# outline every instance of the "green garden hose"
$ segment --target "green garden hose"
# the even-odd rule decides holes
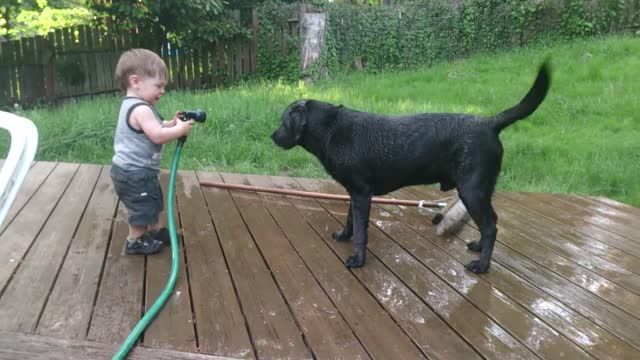
[[[174,216],[174,204],[175,182],[181,151],[186,138],[181,138],[178,142],[174,155],[170,175],[170,179],[168,193],[168,213],[167,211],[172,259],[171,271],[167,282],[161,294],[155,302],[133,329],[112,359],[117,360],[124,359],[135,344],[139,337],[146,328],[161,309],[173,291],[177,278],[179,263],[179,259],[177,237]]]

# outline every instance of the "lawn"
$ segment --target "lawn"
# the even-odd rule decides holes
[[[180,164],[180,169],[197,169],[244,173],[274,174],[311,177],[327,177],[319,162],[299,147],[285,152],[274,145],[268,136],[279,124],[282,112],[289,103],[300,98],[313,98],[365,111],[395,114],[436,111],[470,112],[482,115],[492,115],[516,104],[531,86],[540,63],[549,56],[553,68],[551,89],[546,100],[530,118],[520,121],[502,132],[505,154],[498,190],[533,191],[601,195],[640,207],[640,48],[640,38],[618,36],[523,49],[497,54],[481,54],[471,58],[410,71],[378,74],[357,73],[317,82],[310,86],[272,82],[247,84],[214,92],[168,92],[158,104],[159,111],[167,117],[177,110],[204,109],[208,115],[207,123],[196,125],[185,146]],[[40,145],[37,155],[38,160],[109,164],[112,154],[112,144],[120,96],[105,96],[91,100],[82,100],[49,110],[42,108],[19,113],[35,121],[40,131]],[[165,146],[163,166],[168,168],[175,144]],[[6,145],[0,145],[0,151],[6,154]]]

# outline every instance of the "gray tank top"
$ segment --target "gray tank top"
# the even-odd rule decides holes
[[[147,106],[151,108],[156,116],[157,121],[161,124],[163,120],[154,107],[143,100],[135,97],[126,97],[123,101],[120,109],[118,123],[116,129],[114,143],[114,155],[112,159],[112,163],[125,170],[149,169],[159,171],[162,154],[163,145],[154,143],[146,136],[142,130],[138,130],[132,127],[129,122],[129,118],[133,109],[139,106]]]

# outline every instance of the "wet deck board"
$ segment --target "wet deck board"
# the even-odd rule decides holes
[[[196,336],[193,321],[186,271],[180,271],[178,275],[174,290],[162,312],[157,315],[144,334],[144,343],[151,347],[169,349],[188,352],[195,352],[197,345],[195,340]],[[155,256],[147,257],[145,291],[145,312],[149,310],[165,287],[171,268],[171,251],[164,251]],[[182,237],[178,236],[179,267],[185,270],[185,255]],[[169,176],[168,172],[162,172],[160,177],[161,185],[165,190],[168,186]],[[177,228],[180,229],[180,219],[175,208],[174,220]],[[162,226],[167,226],[166,208],[165,213],[159,220]]]
[[[301,328],[305,329],[305,338],[311,351],[320,358],[368,358],[368,355],[338,311],[316,280],[311,269],[307,267],[296,248],[288,241],[286,236],[291,230],[285,229],[294,218],[284,216],[277,208],[277,204],[266,203],[262,206],[258,195],[250,193],[234,193],[231,197],[243,215],[244,220],[251,232],[265,260],[272,265],[272,272],[284,297],[289,305]],[[245,178],[239,175],[223,174],[223,180],[230,182],[244,182]]]
[[[202,216],[209,212],[198,178],[194,172],[184,172],[176,181],[177,206],[180,214],[186,258],[189,265],[189,290],[192,298],[193,316],[196,320],[195,326],[199,342],[199,350],[205,353],[224,354],[241,358],[253,358],[253,350],[243,314],[235,292],[233,280],[227,266],[214,224],[210,216]]]
[[[93,301],[97,292],[102,268],[94,265],[103,263],[109,243],[111,228],[117,205],[117,197],[111,189],[111,180],[109,174],[109,168],[104,167],[101,172],[93,192],[77,229],[73,237],[64,262],[59,271],[55,285],[51,291],[37,327],[36,332],[43,335],[52,336],[62,336],[74,339],[85,339],[93,308]],[[66,324],[62,328],[59,324]]]
[[[247,359],[279,358],[508,359],[628,359],[640,357],[640,209],[607,199],[587,196],[521,193],[497,193],[493,202],[499,217],[499,232],[490,272],[478,276],[465,270],[464,265],[477,256],[466,249],[466,243],[479,236],[475,224],[469,220],[456,236],[437,237],[424,210],[388,205],[372,205],[366,267],[350,271],[342,264],[351,251],[351,244],[332,241],[331,233],[341,227],[347,217],[348,203],[200,187],[199,181],[207,180],[338,193],[344,191],[332,181],[283,177],[182,171],[177,178],[175,219],[179,229],[180,274],[173,295],[145,333],[134,358],[195,358],[195,353]],[[51,358],[81,358],[90,354],[109,357],[164,288],[171,267],[170,249],[149,257],[123,255],[123,240],[127,235],[126,211],[114,195],[107,166],[37,162],[31,169],[0,231],[0,240],[5,250],[0,253],[0,344],[1,359],[38,358],[37,349],[48,352]],[[396,198],[433,200],[447,196],[430,187],[411,187],[390,194]],[[166,205],[168,174],[162,174]]]
[[[217,231],[227,262],[251,337],[256,357],[275,358],[281,357],[300,358],[309,358],[311,354],[295,321],[272,273],[231,195],[227,192],[214,189],[206,189],[205,196],[209,210]],[[200,174],[199,179],[207,181],[221,181],[220,174]],[[215,317],[215,314],[205,315]]]
[[[113,345],[87,341],[15,333],[0,333],[0,359],[40,360],[75,360],[98,359],[109,359],[118,349],[118,345]],[[162,350],[140,347],[136,347],[128,354],[127,359],[134,360],[152,359],[157,360],[232,360],[232,358],[205,355],[167,350]]]
[[[87,332],[87,340],[105,343],[114,344],[123,341],[142,315],[145,267],[145,258],[124,256],[123,243],[121,239],[125,239],[128,233],[126,218],[126,209],[119,203],[116,215],[112,222],[112,230],[108,245],[107,255],[101,265],[101,274],[96,298],[90,300],[95,304]],[[63,335],[68,324],[63,323],[59,325]]]

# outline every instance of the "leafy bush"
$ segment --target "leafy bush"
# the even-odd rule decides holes
[[[6,33],[12,38],[28,37],[38,35],[45,35],[54,29],[89,23],[93,17],[89,9],[81,8],[58,9],[54,8],[46,7],[41,10],[24,10],[20,12],[13,22],[14,26]]]
[[[559,40],[565,40],[596,36],[640,27],[640,0],[566,0],[561,2],[548,0],[465,0],[454,6],[451,1],[434,0],[409,2],[391,6],[366,6],[341,2],[315,2],[315,9],[327,14],[327,26],[325,36],[326,50],[313,70],[336,74],[354,69],[375,72],[389,70],[409,69],[426,64],[465,57],[478,52],[494,53],[501,50]],[[258,9],[261,23],[260,36],[260,72],[268,78],[295,78],[299,57],[297,46],[299,39],[296,34],[283,38],[279,36],[290,24],[289,18],[296,18],[299,6],[272,1],[264,4]],[[275,49],[284,43],[290,50],[283,54]]]
[[[296,81],[301,75],[301,71],[299,65],[299,37],[297,33],[290,28],[293,24],[288,21],[295,16],[299,10],[300,4],[289,4],[273,1],[268,1],[258,7],[259,22],[257,67],[258,71],[257,76],[263,79],[283,79],[287,81]]]

